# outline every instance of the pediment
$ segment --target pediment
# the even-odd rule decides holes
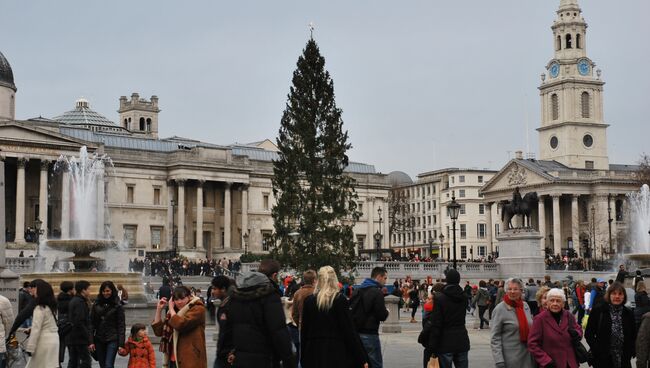
[[[516,187],[523,188],[531,186],[535,186],[552,182],[552,177],[541,171],[534,170],[528,167],[517,160],[512,160],[502,168],[481,190],[482,193],[487,193],[507,190],[510,191]]]
[[[66,150],[68,149],[76,151],[83,145],[91,146],[95,146],[90,142],[67,136],[56,131],[40,127],[29,126],[18,122],[0,123],[0,145],[4,151],[12,151],[12,147],[33,147],[35,146],[40,147]]]

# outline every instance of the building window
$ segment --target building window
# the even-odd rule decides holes
[[[483,183],[483,179],[484,180],[482,175],[479,175],[478,178],[478,183]]]
[[[137,225],[125,225],[123,226],[124,234],[124,241],[127,245],[129,248],[133,248],[136,246],[137,242],[136,236],[137,234]]]
[[[465,176],[463,175],[459,175],[459,183],[464,183],[465,181]]]
[[[271,236],[272,238],[272,231],[268,230],[262,230],[262,250],[265,251],[269,251],[272,243]]]
[[[140,131],[144,131],[145,129],[145,120],[142,116],[139,120],[139,129]]]
[[[570,34],[566,34],[565,39],[566,40],[565,44],[565,48],[570,49],[572,48],[572,35]]]
[[[264,194],[263,197],[263,209],[265,210],[269,210],[269,196],[268,194]]]
[[[357,235],[356,237],[357,249],[360,251],[364,249],[365,243],[365,235]]]
[[[478,246],[478,256],[483,257],[487,256],[486,255],[486,247],[484,246]]]
[[[624,217],[623,205],[623,201],[619,199],[615,201],[615,217],[616,221],[623,221]]]
[[[483,239],[486,237],[486,224],[482,224],[481,223],[477,224],[477,230],[478,238]]]
[[[431,210],[431,201],[427,201],[427,206],[428,210]]]
[[[465,189],[460,189],[459,192],[459,196],[460,198],[464,198],[465,196]]]
[[[151,245],[152,249],[160,249],[161,241],[161,236],[163,231],[163,227],[157,226],[151,226],[150,230],[151,234]]]
[[[557,120],[559,117],[559,99],[557,94],[552,94],[551,97],[551,106],[552,120]]]
[[[460,238],[462,239],[466,239],[467,237],[467,225],[465,224],[460,224]]]
[[[461,259],[466,259],[467,257],[467,247],[465,246],[461,246],[461,251],[460,253]]]
[[[427,195],[430,195],[431,193],[431,187],[429,186],[427,186]]]
[[[461,206],[460,209],[460,213],[461,215],[465,215],[466,213],[466,205],[464,204],[459,205]]]
[[[437,216],[435,215],[433,215],[433,224],[435,225],[437,222]]]
[[[433,207],[432,205],[433,209],[436,209],[436,204],[437,206],[436,200],[433,200]]]
[[[561,49],[561,36],[558,35],[556,39],[556,51],[562,50]]]
[[[499,224],[495,224],[495,234],[498,235],[500,234],[500,228]]]
[[[479,204],[479,214],[485,214],[485,205],[483,204]]]
[[[134,186],[132,185],[127,185],[127,200],[126,198],[127,203],[134,203]]]
[[[430,227],[432,224],[432,218],[431,216],[427,216],[428,224]]]
[[[147,118],[146,121],[146,130],[147,132],[151,132],[151,124],[152,122],[150,118]]]
[[[577,49],[581,49],[582,48],[581,43],[581,36],[582,35],[578,34],[576,36],[576,47]]]
[[[594,161],[587,160],[586,162],[585,160],[585,169],[594,169]]]
[[[160,205],[160,195],[161,191],[160,188],[154,188],[153,203],[155,205]]]
[[[434,185],[432,185],[432,193],[435,194],[436,192],[436,186]]]
[[[589,93],[585,91],[581,95],[581,102],[582,118],[590,118],[590,97]]]
[[[451,183],[454,184],[455,182],[455,177],[452,176],[451,179]]]

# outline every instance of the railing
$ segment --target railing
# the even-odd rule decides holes
[[[32,273],[43,267],[39,267],[36,265],[44,265],[45,257],[5,257],[6,267],[14,272],[19,274],[26,273]]]

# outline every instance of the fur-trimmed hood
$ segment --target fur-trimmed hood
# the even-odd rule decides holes
[[[232,298],[236,300],[252,300],[261,298],[269,295],[275,292],[279,292],[276,285],[264,274],[257,272],[246,272],[237,278],[236,282],[238,287],[232,294]]]

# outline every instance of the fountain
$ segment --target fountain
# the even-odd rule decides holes
[[[140,273],[122,271],[103,272],[107,268],[106,259],[91,255],[91,253],[113,251],[115,256],[124,253],[119,250],[120,243],[114,240],[108,239],[104,216],[105,212],[104,195],[104,179],[105,167],[112,164],[109,158],[105,155],[89,155],[85,146],[80,149],[79,157],[69,157],[61,156],[55,166],[55,172],[68,172],[70,177],[69,188],[69,195],[63,195],[64,199],[69,205],[62,215],[69,219],[69,229],[63,231],[63,236],[69,235],[64,239],[48,239],[39,244],[56,251],[71,252],[74,256],[56,261],[57,265],[66,262],[74,264],[74,271],[66,272],[42,272],[22,275],[24,280],[29,280],[41,278],[51,283],[56,292],[61,282],[66,280],[73,281],[84,279],[91,283],[91,294],[95,295],[102,281],[110,280],[117,284],[122,284],[129,293],[129,301],[139,303],[147,302]]]
[[[639,192],[635,192],[628,195],[628,200],[630,208],[630,241],[633,252],[625,255],[625,257],[638,262],[640,268],[650,268],[650,187],[645,183],[641,188]]]

